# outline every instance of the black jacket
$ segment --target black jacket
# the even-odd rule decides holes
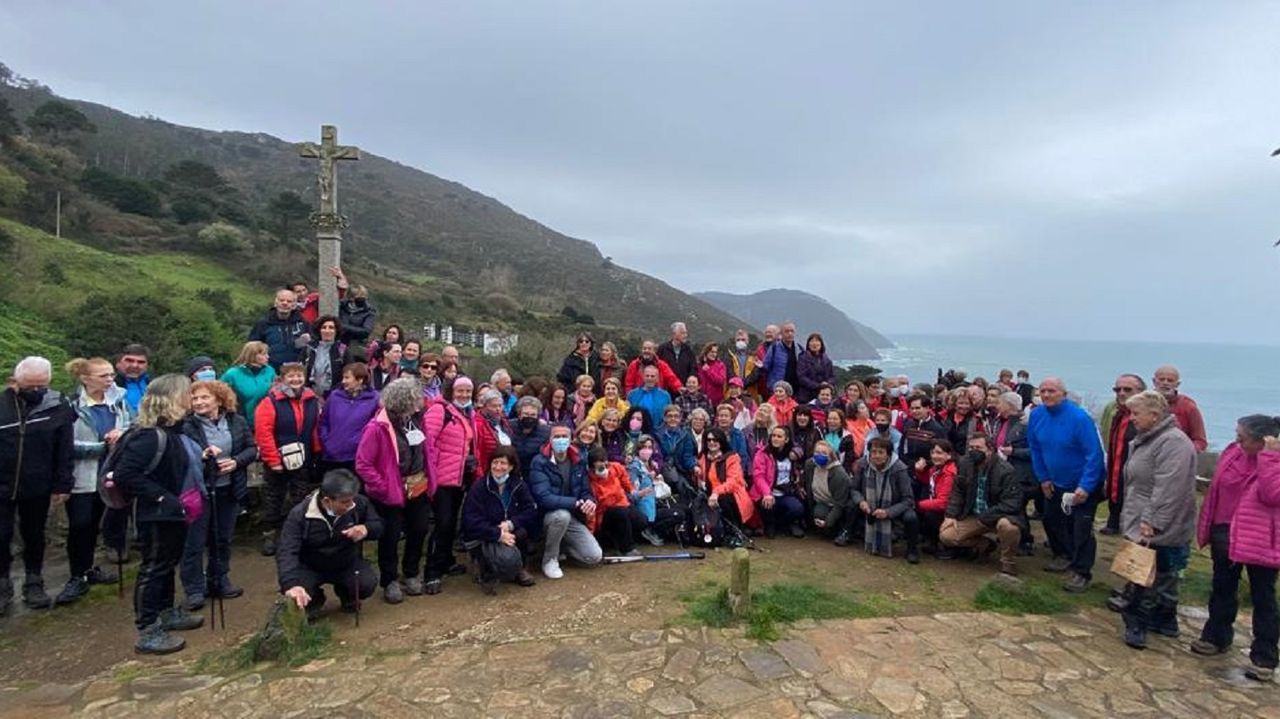
[[[235,459],[236,467],[231,476],[232,493],[239,502],[244,502],[247,497],[247,467],[258,459],[258,450],[253,434],[246,419],[237,412],[226,413],[226,418],[232,438],[232,454],[230,458]],[[208,447],[208,443],[202,425],[195,415],[190,415],[185,419],[182,429],[184,434],[192,439],[202,448]],[[216,476],[208,479],[216,480]],[[211,480],[210,487],[214,486]]]
[[[329,392],[342,386],[342,375],[345,364],[350,361],[350,355],[347,343],[343,341],[334,341],[329,348],[329,355],[331,371],[331,384]],[[312,371],[315,364],[319,341],[313,339],[312,343],[302,348],[300,352],[300,360],[304,365],[307,386],[314,388],[312,380]]]
[[[255,324],[247,338],[251,341],[262,341],[268,345],[269,361],[272,367],[278,370],[283,363],[300,361],[301,349],[305,344],[301,338],[310,333],[310,328],[297,309],[293,310],[287,318],[281,319],[274,307],[267,310],[266,315]]]
[[[121,454],[114,469],[115,480],[134,502],[135,521],[139,523],[151,521],[185,521],[185,511],[179,499],[189,462],[188,454],[182,443],[181,424],[170,427],[134,428],[129,431],[137,435],[122,439]],[[162,459],[153,471],[148,474],[146,470],[156,455],[158,444],[157,430],[167,433],[166,445]]]
[[[677,359],[673,343],[669,340],[660,345],[656,351],[656,356],[666,362],[682,384],[686,382],[690,376],[696,376],[698,368],[698,359],[692,345],[686,341],[682,346],[680,354]]]
[[[1039,489],[1039,482],[1035,477],[1027,435],[1027,425],[1020,417],[1016,416],[1010,420],[1011,424],[1005,434],[1004,445],[1012,447],[1012,452],[1006,459],[1013,469],[1015,477],[1024,488],[1033,489]],[[999,436],[999,427],[992,434],[993,439]]]
[[[913,467],[918,459],[928,459],[932,442],[936,439],[945,439],[948,435],[946,428],[933,416],[920,423],[913,418],[906,419],[902,431],[902,438],[898,452],[899,458],[909,467]],[[965,451],[963,446],[954,448],[959,454]]]
[[[74,410],[58,391],[49,389],[37,407],[29,408],[12,387],[0,392],[0,499],[11,500],[70,493],[74,483],[74,426],[77,416]]]
[[[514,473],[524,479],[529,480],[531,467],[533,460],[550,440],[550,426],[540,420],[531,430],[525,430],[518,422],[512,424],[511,440],[518,454],[519,466]]]
[[[368,530],[367,540],[377,540],[383,532],[383,522],[367,498],[362,495],[355,496],[355,506],[341,517],[331,520],[321,507],[318,489],[291,509],[282,527],[276,556],[279,584],[282,592],[296,586],[307,587],[307,573],[329,574],[341,572],[353,566],[361,555],[361,545],[346,538],[341,532],[362,523]]]
[[[994,528],[1000,518],[1007,517],[1021,527],[1024,501],[1022,487],[1015,476],[1013,468],[1008,463],[994,455],[987,468],[986,498],[987,510],[977,518],[985,525]],[[959,520],[971,516],[977,491],[975,467],[970,458],[962,457],[957,462],[957,473],[948,501],[945,517]]]
[[[585,359],[576,352],[570,353],[564,360],[556,378],[559,384],[566,388],[566,392],[573,393],[577,378],[584,374],[591,376],[598,394],[602,394],[600,360],[598,354],[593,350]]]
[[[538,508],[525,481],[513,475],[509,479],[511,496],[509,505],[504,507],[499,489],[491,476],[486,476],[483,481],[475,482],[467,493],[461,512],[462,539],[470,546],[485,542],[497,542],[501,536],[497,525],[509,519],[515,527],[515,532],[530,537],[536,537],[541,526]]]
[[[372,335],[378,312],[375,306],[367,301],[362,305],[349,298],[342,301],[339,306],[340,340],[349,345],[365,342]]]

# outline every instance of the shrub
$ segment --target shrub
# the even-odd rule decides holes
[[[206,226],[197,233],[198,245],[203,250],[222,253],[237,253],[249,250],[252,244],[245,238],[243,231],[233,225],[221,222],[215,222]]]

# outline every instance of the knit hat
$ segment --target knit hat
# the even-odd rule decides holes
[[[739,377],[734,377],[730,378],[728,384],[731,386],[743,387],[744,385],[743,380]]]
[[[453,380],[453,385],[454,389],[463,387],[468,388],[474,388],[474,385],[472,381],[468,376],[460,375]]]
[[[185,370],[185,375],[189,377],[193,376],[196,372],[206,367],[215,367],[215,363],[213,359],[207,356],[195,356],[186,363]]]

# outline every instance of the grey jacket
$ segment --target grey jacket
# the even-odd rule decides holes
[[[1178,546],[1189,543],[1196,529],[1196,451],[1190,439],[1178,426],[1174,417],[1169,414],[1148,432],[1141,432],[1130,442],[1130,455],[1124,469],[1125,481],[1125,494],[1121,525],[1124,535],[1134,542],[1141,539],[1140,524],[1145,521],[1155,529],[1155,534],[1148,542],[1154,546]]]
[[[886,508],[889,518],[896,519],[908,511],[914,509],[914,500],[911,475],[902,460],[891,458],[889,467],[885,470],[892,496],[890,506]],[[875,471],[867,456],[859,460],[850,479],[850,506],[855,509],[864,501],[870,502],[869,495],[874,491]]]
[[[78,415],[73,428],[74,436],[74,484],[72,492],[77,494],[97,491],[97,478],[100,465],[107,452],[107,445],[99,436],[94,425],[89,399],[81,386],[72,405]],[[126,401],[126,390],[112,383],[105,391],[104,402],[110,408],[115,418],[114,428],[123,432],[129,428],[135,418]]]

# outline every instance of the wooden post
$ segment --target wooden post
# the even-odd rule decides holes
[[[745,617],[750,611],[751,603],[749,571],[750,557],[747,549],[739,547],[733,551],[731,556],[730,583],[728,594],[728,600],[731,613],[735,617]]]

